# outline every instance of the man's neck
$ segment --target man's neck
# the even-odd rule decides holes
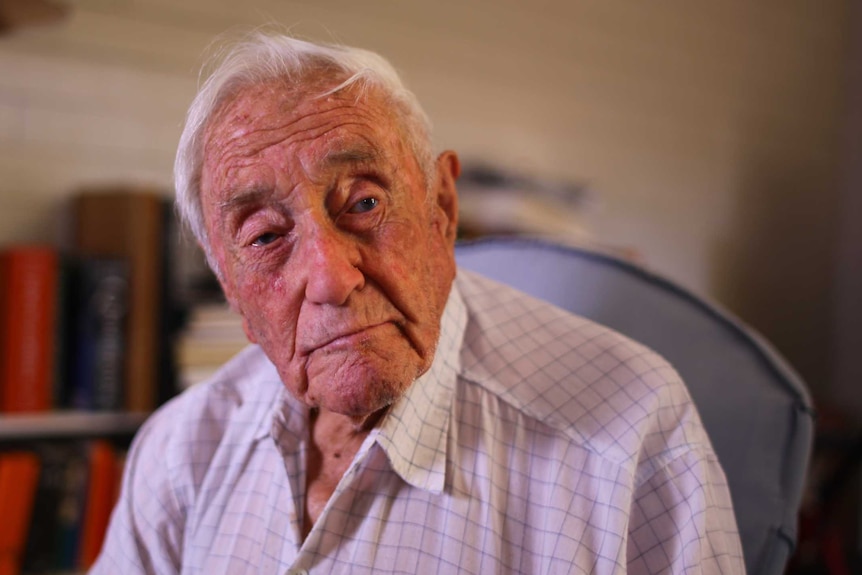
[[[371,429],[376,425],[385,409],[359,422],[354,418],[322,409],[312,410],[309,422],[310,442],[308,451],[304,531],[303,536],[307,536],[320,515]]]

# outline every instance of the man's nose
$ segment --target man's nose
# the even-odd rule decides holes
[[[307,236],[303,247],[304,257],[300,263],[304,266],[306,279],[305,292],[306,299],[314,303],[322,304],[343,305],[354,290],[362,289],[365,282],[365,276],[359,269],[361,258],[356,239],[332,226],[320,226]]]

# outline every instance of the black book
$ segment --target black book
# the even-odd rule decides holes
[[[67,391],[68,405],[73,408],[98,410],[121,410],[124,406],[124,393],[126,373],[127,329],[126,325],[129,308],[129,266],[127,261],[121,258],[84,257],[80,259],[77,266],[75,296],[76,305],[72,364],[73,368],[69,381],[71,386]]]

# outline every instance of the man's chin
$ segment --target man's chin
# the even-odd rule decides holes
[[[425,368],[423,361],[402,338],[379,345],[334,350],[330,349],[310,354],[304,368],[307,384],[306,394],[310,400],[330,405],[333,411],[358,415],[372,413],[397,401]]]
[[[402,396],[409,386],[389,386],[384,390],[377,387],[372,390],[367,390],[363,393],[333,393],[331,389],[326,393],[319,395],[308,394],[306,398],[309,405],[313,407],[342,415],[351,420],[356,427],[372,427],[383,413]]]

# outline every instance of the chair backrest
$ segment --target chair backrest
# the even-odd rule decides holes
[[[748,574],[781,574],[795,545],[797,520],[813,436],[813,407],[804,383],[766,341],[731,315],[672,282],[625,260],[601,253],[523,238],[496,238],[458,244],[455,257],[460,265],[612,328],[652,348],[671,362],[686,382],[726,474],[737,517]]]

